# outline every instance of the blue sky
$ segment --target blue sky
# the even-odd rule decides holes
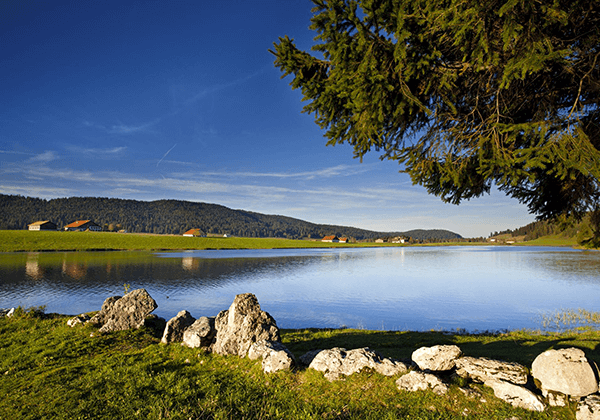
[[[457,206],[444,203],[410,181],[395,162],[380,161],[375,151],[361,162],[352,158],[351,146],[326,147],[323,134],[310,115],[302,114],[301,96],[273,65],[273,57],[268,51],[279,36],[290,35],[301,49],[309,49],[315,34],[309,30],[312,3],[308,0],[204,1],[13,1],[0,3],[0,193],[46,198],[92,196],[145,200],[172,199],[215,203],[238,209],[289,216],[313,222],[345,225],[381,231],[439,228],[451,230],[467,237],[486,236],[493,231],[523,226],[534,219],[522,205],[498,192]]]

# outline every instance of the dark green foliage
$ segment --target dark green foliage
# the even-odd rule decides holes
[[[542,220],[563,214],[581,216],[600,205],[600,2],[577,0],[503,1],[497,0],[315,0],[311,27],[317,34],[313,54],[298,49],[288,37],[280,38],[274,49],[275,64],[285,75],[292,75],[291,87],[302,91],[306,105],[303,111],[314,114],[317,125],[325,130],[329,145],[347,143],[353,146],[355,157],[361,157],[371,150],[381,153],[381,158],[397,160],[413,181],[444,200],[454,204],[489,192],[493,185],[523,203]]]
[[[139,232],[161,234],[182,234],[189,229],[198,228],[207,233],[224,233],[235,236],[248,237],[270,237],[294,239],[312,238],[319,239],[328,235],[352,238],[359,240],[370,239],[382,236],[394,236],[407,235],[419,240],[432,239],[451,239],[462,238],[457,233],[441,230],[423,230],[407,232],[380,233],[351,227],[315,224],[290,217],[275,215],[268,215],[241,210],[234,210],[220,205],[172,200],[162,200],[149,202],[106,198],[76,197],[47,200],[35,198],[0,194],[0,229],[26,229],[28,224],[41,220],[52,220],[59,228],[77,220],[90,219],[100,226],[121,226],[131,232]]]

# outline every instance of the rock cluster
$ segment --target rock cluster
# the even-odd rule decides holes
[[[449,389],[446,379],[454,375],[492,388],[497,397],[515,406],[535,411],[543,411],[547,405],[556,406],[566,405],[570,401],[578,401],[577,420],[600,420],[600,393],[597,368],[587,360],[584,352],[576,348],[549,350],[539,355],[532,364],[531,371],[519,364],[484,358],[464,356],[460,348],[454,345],[439,345],[430,347],[422,347],[414,351],[409,362],[385,358],[369,348],[351,349],[337,348],[313,350],[300,357],[300,362],[309,368],[322,372],[331,381],[368,369],[387,376],[399,376],[395,384],[400,391],[430,390],[438,394],[445,394]],[[261,359],[263,371],[268,373],[293,369],[296,363],[293,354],[281,343],[279,329],[273,317],[260,309],[257,298],[251,293],[237,295],[228,310],[221,311],[216,317],[201,317],[196,319],[184,309],[166,323],[161,343],[179,342],[183,345],[223,355],[248,356],[251,360]],[[82,315],[68,320],[70,326],[86,323],[98,324],[101,332],[115,331],[142,327],[157,304],[143,288],[131,292],[122,297],[117,296],[106,299],[100,311],[92,318]],[[461,388],[466,394],[473,391]]]
[[[412,391],[428,389],[439,394],[445,393],[448,389],[442,378],[451,374],[483,384],[493,389],[495,396],[515,406],[535,411],[543,411],[547,405],[566,405],[568,400],[579,401],[577,412],[577,420],[600,420],[600,401],[598,376],[582,350],[574,348],[547,351],[539,355],[533,362],[530,377],[527,368],[518,364],[485,358],[465,357],[456,345],[444,346],[423,347],[412,353],[412,360],[419,369],[400,377],[395,383],[400,390]]]
[[[326,378],[330,380],[336,380],[349,375],[360,372],[362,369],[369,368],[383,375],[389,376],[408,371],[408,366],[403,362],[391,359],[384,358],[376,352],[367,348],[363,348],[348,350],[341,348],[332,348],[332,349],[312,351],[300,357],[301,362],[311,368],[323,372]]]

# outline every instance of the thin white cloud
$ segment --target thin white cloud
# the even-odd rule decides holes
[[[84,148],[77,146],[69,146],[68,149],[73,152],[82,154],[100,156],[107,156],[114,157],[115,155],[119,155],[123,153],[127,150],[127,147],[121,146],[110,148]]]
[[[0,150],[0,153],[9,154],[26,155],[30,156],[34,154],[33,153],[29,153],[25,152],[14,151]]]
[[[8,185],[0,184],[0,193],[8,195],[17,195],[37,197],[51,199],[49,198],[66,197],[72,195],[73,191],[67,188],[38,187],[34,186],[28,186]]]
[[[207,171],[179,173],[173,173],[174,176],[185,178],[209,177],[230,178],[260,178],[299,179],[310,180],[318,178],[326,178],[342,176],[351,176],[367,172],[371,169],[365,166],[361,167],[346,165],[336,165],[338,166],[311,171],[291,172],[264,172],[242,171]]]
[[[206,96],[212,93],[218,92],[228,88],[236,86],[242,84],[259,75],[265,72],[267,68],[263,68],[263,69],[248,75],[239,78],[229,82],[221,84],[216,84],[202,90],[198,92],[192,97],[185,102],[185,105],[191,105]]]
[[[151,122],[140,125],[126,125],[122,124],[114,125],[107,131],[111,134],[123,134],[125,135],[148,131],[148,130],[159,122],[159,119]]]
[[[47,163],[52,161],[58,159],[58,155],[53,151],[46,151],[44,152],[36,155],[28,159],[27,161],[31,163]]]

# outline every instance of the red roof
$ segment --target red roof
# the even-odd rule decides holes
[[[191,229],[185,232],[184,235],[201,235],[204,233],[200,230],[202,229],[195,228],[193,229]]]
[[[321,240],[324,241],[339,239],[334,235],[330,235],[332,236],[326,236]]]
[[[89,220],[82,220],[71,223],[65,226],[67,228],[74,228],[79,227],[91,221]]]

